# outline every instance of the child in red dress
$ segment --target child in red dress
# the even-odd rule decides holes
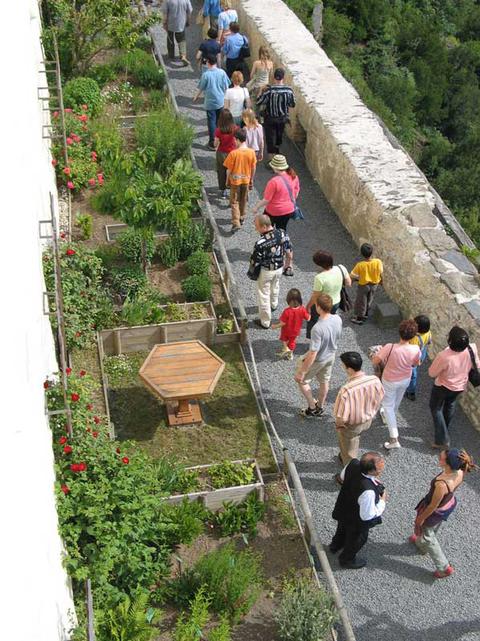
[[[278,322],[272,323],[271,327],[276,329],[281,327],[280,339],[283,344],[283,349],[276,354],[280,357],[289,360],[293,360],[293,355],[296,345],[296,340],[300,333],[302,325],[304,320],[309,321],[311,316],[303,305],[301,293],[298,289],[293,288],[288,291],[286,298],[288,306],[282,313]]]

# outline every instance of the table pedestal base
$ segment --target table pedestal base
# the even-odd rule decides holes
[[[176,402],[166,402],[168,423],[171,427],[172,426],[198,425],[203,423],[200,406],[198,402],[194,400],[183,400]]]

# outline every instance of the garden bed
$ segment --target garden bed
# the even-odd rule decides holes
[[[186,472],[193,473],[198,480],[199,490],[183,494],[175,494],[170,496],[165,500],[172,504],[176,504],[180,503],[185,499],[189,501],[200,501],[206,509],[215,511],[221,509],[223,504],[227,502],[236,505],[242,503],[250,494],[255,493],[262,503],[264,500],[264,483],[260,469],[255,459],[247,459],[243,460],[231,461],[230,464],[241,466],[246,466],[252,469],[253,475],[252,482],[247,482],[240,485],[230,485],[225,487],[217,488],[212,487],[212,483],[208,475],[209,471],[219,468],[218,464],[201,465],[186,468]]]
[[[205,425],[181,430],[167,426],[165,405],[146,389],[138,375],[139,369],[148,355],[148,351],[137,352],[104,358],[104,366],[106,374],[110,415],[115,427],[116,436],[118,440],[133,439],[154,457],[173,456],[185,465],[200,465],[217,462],[221,453],[222,458],[234,460],[255,458],[263,470],[274,471],[275,465],[267,434],[258,412],[254,394],[250,386],[238,345],[210,347],[226,362],[226,367],[211,398],[201,404]]]

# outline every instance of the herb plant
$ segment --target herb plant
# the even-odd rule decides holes
[[[212,284],[208,275],[204,274],[197,275],[192,275],[183,280],[181,284],[183,292],[187,301],[189,302],[202,301],[210,300],[212,289]]]
[[[228,461],[223,462],[212,466],[208,469],[208,474],[212,487],[215,489],[226,487],[232,487],[251,484],[255,482],[255,467],[254,463],[235,463]]]
[[[255,493],[251,493],[244,502],[238,505],[228,502],[224,502],[223,509],[213,514],[213,524],[218,527],[222,536],[229,536],[239,533],[243,533],[252,536],[256,536],[258,522],[263,519],[266,510],[265,504],[258,499]]]

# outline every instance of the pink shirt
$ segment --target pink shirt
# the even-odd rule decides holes
[[[376,355],[383,363],[387,362],[382,377],[385,381],[396,382],[401,381],[411,377],[412,371],[412,367],[418,365],[420,360],[421,352],[418,345],[404,344],[397,343],[393,345],[390,343],[383,346]]]
[[[270,180],[267,184],[264,192],[263,199],[269,201],[266,207],[265,211],[272,216],[282,216],[294,212],[294,206],[289,196],[287,188],[282,179],[283,178],[291,184],[293,199],[297,198],[300,188],[298,176],[293,179],[288,174],[284,174],[282,177],[276,176]]]
[[[461,352],[456,352],[447,347],[437,355],[429,368],[428,372],[430,376],[435,378],[435,385],[445,387],[452,391],[464,391],[467,385],[469,372],[472,366],[472,362],[468,348]],[[477,366],[480,367],[477,348],[473,342],[470,346],[474,354]]]

